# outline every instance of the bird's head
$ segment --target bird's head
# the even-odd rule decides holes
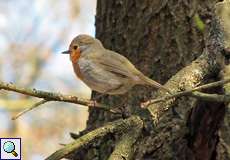
[[[79,35],[73,39],[69,47],[69,50],[62,52],[64,54],[70,54],[70,58],[73,63],[76,63],[80,57],[85,55],[87,54],[94,53],[89,51],[92,51],[98,48],[103,47],[100,41],[99,40],[88,35],[82,34],[80,35]]]

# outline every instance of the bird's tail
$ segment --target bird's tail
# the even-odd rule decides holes
[[[171,94],[173,93],[168,89],[159,83],[145,76],[142,76],[142,81],[144,81],[144,84],[147,85],[152,86],[156,88],[165,90],[166,91]]]

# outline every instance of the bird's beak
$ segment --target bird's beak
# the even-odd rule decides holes
[[[67,51],[63,51],[62,54],[70,54],[70,51],[68,49]]]

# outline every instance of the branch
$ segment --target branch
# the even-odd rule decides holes
[[[115,111],[111,110],[109,106],[99,103],[95,101],[86,99],[80,98],[76,96],[70,95],[65,95],[58,93],[48,92],[40,90],[34,89],[28,89],[16,86],[11,83],[5,83],[0,81],[0,91],[1,89],[4,90],[11,91],[34,97],[41,98],[45,100],[46,101],[58,101],[71,103],[78,104],[88,107],[94,107],[105,110],[111,112],[116,113]],[[45,103],[35,104],[36,107]],[[32,106],[32,108],[36,108],[34,107]]]
[[[90,143],[94,142],[99,139],[105,137],[107,134],[112,133],[119,133],[126,132],[131,129],[134,128],[139,127],[137,128],[142,128],[143,123],[141,119],[137,116],[131,116],[130,118],[123,120],[121,119],[108,124],[102,127],[96,129],[84,135],[76,140],[72,143],[68,144],[64,147],[61,149],[60,149],[45,159],[48,160],[59,160],[78,150],[89,145]]]
[[[38,102],[31,106],[31,107],[24,110],[13,117],[12,116],[12,120],[15,120],[22,115],[26,113],[39,106],[50,101],[46,100],[42,100]]]
[[[210,94],[198,92],[192,92],[190,96],[200,99],[204,100],[205,101],[221,102],[230,102],[230,95],[224,95],[214,94]]]
[[[124,133],[124,134],[121,138],[119,142],[117,143],[113,152],[110,156],[108,160],[131,160],[133,159],[134,149],[134,145],[137,140],[138,137],[140,136],[141,130],[143,126],[144,125],[140,124],[139,127],[135,127],[135,128],[130,130],[128,133]]]
[[[142,103],[142,107],[144,108],[147,107],[152,104],[161,102],[165,101],[169,99],[183,96],[188,95],[195,97],[197,97],[201,98],[203,94],[203,98],[205,98],[210,97],[211,99],[210,95],[209,93],[209,97],[206,93],[206,95],[203,93],[194,93],[192,92],[203,90],[201,89],[206,89],[215,87],[223,85],[230,82],[230,79],[226,79],[224,80],[223,80],[207,84],[206,84],[196,87],[195,88],[180,92],[176,93],[171,95],[165,96],[164,97],[151,100],[148,101],[144,103]],[[226,96],[221,96],[224,97]],[[219,101],[218,99],[217,101]]]

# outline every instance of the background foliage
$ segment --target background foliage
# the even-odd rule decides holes
[[[86,33],[94,36],[94,17],[96,5],[96,0],[37,0],[33,1],[27,0],[9,0],[0,2],[0,80],[6,82],[12,82],[18,85],[31,88],[34,87],[39,89],[76,95],[89,98],[91,91],[81,82],[77,79],[73,73],[71,64],[68,56],[59,53],[67,48],[72,38],[81,33]],[[58,103],[52,102],[23,116],[14,122],[10,118],[18,112],[34,103],[37,99],[18,94],[0,91],[0,137],[21,137],[23,146],[23,159],[38,160],[43,159],[56,150],[61,147],[60,143],[67,143],[70,141],[69,132],[77,132],[85,128],[85,124],[88,113],[86,108],[64,103]]]

